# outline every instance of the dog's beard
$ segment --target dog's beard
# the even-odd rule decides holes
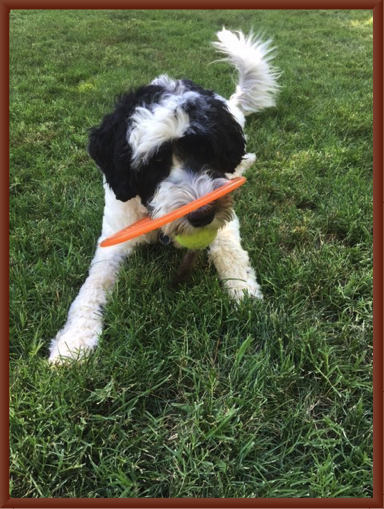
[[[156,219],[181,207],[223,186],[229,180],[222,178],[213,178],[206,172],[195,174],[176,166],[171,172],[168,178],[163,181],[158,187],[152,199],[148,205],[149,213],[152,219]],[[172,222],[162,227],[162,233],[172,238],[173,236],[191,234],[201,229],[210,230],[217,230],[221,228],[234,217],[233,208],[233,200],[231,195],[227,194],[205,206],[214,213],[214,220],[209,224],[202,227],[198,227],[192,226],[187,217],[183,217]]]

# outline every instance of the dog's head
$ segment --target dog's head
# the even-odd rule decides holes
[[[114,192],[118,200],[127,201],[138,195],[152,218],[159,217],[188,203],[223,185],[227,180],[225,175],[233,173],[245,154],[245,141],[241,125],[229,111],[225,100],[211,91],[202,88],[187,80],[172,81],[166,76],[161,76],[150,85],[120,97],[114,112],[106,116],[100,126],[91,130],[89,146],[89,153],[103,172],[107,182]],[[163,227],[163,232],[170,236],[192,232],[197,228],[220,229],[232,216],[232,197],[227,195],[190,214]]]

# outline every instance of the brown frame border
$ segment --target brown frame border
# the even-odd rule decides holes
[[[354,498],[294,499],[143,499],[62,499],[22,499],[10,498],[8,492],[9,467],[8,462],[8,451],[9,435],[8,420],[0,420],[0,507],[12,508],[73,507],[81,508],[164,507],[235,507],[302,508],[307,507],[320,508],[324,507],[343,508],[383,508],[383,343],[383,324],[381,311],[383,307],[383,178],[382,174],[383,160],[383,1],[341,0],[316,0],[312,3],[302,0],[260,0],[253,6],[251,0],[243,0],[235,9],[373,9],[374,83],[374,239],[374,339],[375,365],[373,380],[374,390],[374,483],[373,498],[361,499]],[[55,3],[45,0],[0,0],[0,18],[1,36],[0,65],[5,72],[2,76],[9,76],[9,13],[11,9],[102,9],[106,7],[103,0],[61,0]],[[1,322],[5,338],[8,334],[9,308],[9,260],[5,247],[9,247],[9,200],[6,186],[3,186],[3,199],[0,203],[1,211],[1,237],[3,241],[3,248],[1,252],[1,287],[2,291]],[[0,150],[5,168],[9,160],[9,79],[1,82],[1,123]],[[1,368],[1,408],[8,408],[9,359],[9,348],[4,340],[1,344],[3,352],[0,358]],[[159,8],[156,3],[146,0],[131,0],[128,5],[124,0],[113,0],[106,8],[113,9]],[[188,0],[182,4],[183,9],[229,9],[233,8],[228,1],[209,0],[209,6],[201,1],[192,3]],[[174,9],[180,8],[176,1],[164,1],[160,8]],[[5,179],[9,185],[9,175]]]

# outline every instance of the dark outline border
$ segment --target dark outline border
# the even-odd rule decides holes
[[[9,426],[8,419],[0,421],[0,506],[10,508],[75,507],[79,508],[162,507],[258,507],[279,508],[289,507],[302,508],[307,507],[383,508],[383,346],[382,342],[383,332],[382,310],[383,306],[383,174],[383,94],[383,0],[364,2],[360,0],[318,0],[312,3],[301,0],[290,2],[286,0],[260,0],[256,5],[252,5],[250,0],[243,0],[235,9],[373,9],[374,85],[374,274],[374,300],[375,304],[374,325],[374,337],[375,367],[373,379],[374,393],[374,497],[367,499],[342,498],[306,499],[160,499],[62,499],[23,499],[9,498],[8,490],[9,468]],[[37,0],[33,2],[26,0],[0,0],[1,54],[1,68],[5,71],[3,76],[9,76],[9,9],[105,9],[104,0],[63,0],[53,3],[48,0]],[[9,199],[6,185],[3,191],[1,233],[3,244],[1,252],[1,267],[5,269],[1,273],[2,292],[1,323],[5,338],[9,333],[9,260],[5,247],[9,247]],[[9,161],[9,79],[1,82],[1,141],[0,152],[6,168]],[[9,362],[9,347],[3,340],[2,345],[3,350],[0,358],[2,378],[1,388],[1,408],[8,408]],[[138,0],[131,0],[128,5],[130,9],[141,8],[150,9],[176,9],[181,6],[168,0],[160,7],[153,2]],[[183,9],[230,9],[234,7],[217,0],[210,0],[208,5],[202,2],[183,2]],[[107,7],[108,9],[127,8],[127,3],[123,0],[113,0]],[[4,178],[9,188],[9,175]]]
[[[254,10],[271,9],[309,9],[313,10],[324,9],[336,10],[337,9],[361,9],[370,10],[381,2],[378,0],[341,0],[315,0],[311,2],[307,0],[259,0],[256,5],[252,4],[252,0],[242,0],[236,5],[231,4],[230,0],[208,0],[210,2],[185,0],[181,7],[184,9],[250,9]],[[59,0],[53,4],[51,0],[8,0],[3,4],[10,9],[107,9],[180,9],[180,4],[175,0],[163,0],[159,6],[155,0],[130,0],[128,4],[125,0],[111,0],[111,3],[106,5],[103,0]]]
[[[4,339],[1,343],[0,368],[0,396],[0,408],[8,409],[9,416],[9,394],[7,389],[9,385],[9,344],[5,340],[9,335],[9,196],[8,192],[9,186],[9,173],[5,171],[9,166],[9,44],[9,8],[0,0],[0,67],[3,71],[3,77],[0,81],[1,90],[0,97],[0,127],[1,131],[0,140],[0,154],[3,170],[3,179],[4,185],[1,190],[2,198],[0,202],[0,217],[2,248],[0,252],[0,265],[1,269],[0,278],[1,297],[0,316],[1,332]],[[8,483],[9,477],[9,419],[0,419],[0,505],[9,489]]]
[[[373,65],[374,69],[373,76],[373,145],[374,149],[373,154],[374,186],[373,192],[374,214],[374,222],[373,226],[374,236],[373,250],[374,266],[374,287],[373,291],[374,311],[373,321],[374,327],[374,338],[373,342],[374,356],[373,388],[374,400],[374,415],[373,419],[374,437],[373,469],[374,499],[383,501],[384,497],[383,478],[383,355],[383,318],[382,314],[383,306],[383,173],[383,83],[383,0],[373,10]]]

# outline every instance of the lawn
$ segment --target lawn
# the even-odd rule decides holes
[[[372,11],[212,11],[12,11],[10,18],[10,354],[11,497],[372,497]],[[236,308],[223,290],[212,267],[203,255],[189,283],[175,292],[169,285],[183,253],[163,245],[140,249],[127,261],[105,312],[105,329],[98,349],[84,364],[52,369],[47,363],[48,343],[65,322],[67,311],[85,278],[100,230],[103,207],[101,175],[86,152],[87,130],[112,108],[114,96],[166,72],[176,78],[187,77],[227,97],[234,91],[234,70],[224,63],[208,64],[217,57],[209,42],[223,25],[231,29],[255,29],[274,39],[281,86],[277,107],[247,118],[248,149],[259,157],[246,185],[236,192],[236,211],[242,219],[242,235],[264,293],[263,303],[247,299]]]

